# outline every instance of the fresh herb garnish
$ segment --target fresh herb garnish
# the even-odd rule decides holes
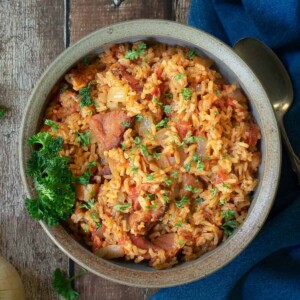
[[[80,176],[76,178],[76,182],[77,182],[83,185],[87,185],[89,182],[90,178],[92,174],[92,169],[95,165],[96,167],[96,161],[93,161],[89,163],[87,167],[89,169]]]
[[[152,181],[154,178],[154,174],[147,174],[146,177],[147,181]]]
[[[147,156],[149,156],[148,150],[147,146],[142,144],[141,146],[140,144],[140,147],[142,155],[146,157]]]
[[[184,99],[185,100],[187,101],[191,99],[192,93],[190,89],[191,88],[183,88],[180,92],[182,95]]]
[[[171,105],[165,105],[163,109],[166,114],[171,113],[172,109]]]
[[[136,114],[136,118],[138,122],[141,122],[143,120],[143,116],[141,114],[138,114],[137,116]]]
[[[131,204],[129,203],[125,203],[127,204],[116,204],[116,206],[115,206],[117,211],[123,212],[127,210],[127,209],[131,207]]]
[[[217,193],[217,188],[215,187],[211,189],[211,193],[213,197],[215,197]]]
[[[178,177],[178,172],[179,174],[178,170],[174,170],[172,174],[171,175],[172,178],[177,179]]]
[[[64,84],[62,88],[60,90],[60,94],[62,94],[67,90],[69,86],[66,84]]]
[[[144,54],[145,54],[145,50],[147,47],[147,45],[143,42],[141,42],[137,45],[137,49],[136,50],[132,49],[133,50],[128,50],[125,55],[125,58],[128,59],[133,60],[137,59]]]
[[[95,103],[91,96],[91,90],[92,82],[88,82],[90,83],[85,87],[79,90],[79,96],[81,96],[80,106],[81,108],[85,106],[89,106]]]
[[[183,195],[180,201],[175,201],[176,206],[179,208],[180,208],[185,205],[188,204],[189,204],[189,200],[188,200],[187,196],[184,195],[184,197]]]
[[[133,174],[137,174],[138,170],[138,167],[137,166],[133,166],[134,167],[131,167],[132,172],[133,170]]]
[[[194,201],[196,201],[196,203],[201,204],[205,201],[204,200],[203,198],[198,198]]]
[[[177,81],[181,79],[185,76],[183,73],[180,73],[178,74],[173,78]]]
[[[126,122],[122,121],[121,125],[122,123],[122,127],[126,127],[124,128],[129,127],[130,127],[130,122]]]
[[[162,96],[171,100],[173,99],[173,94],[171,93],[167,93]]]
[[[200,160],[197,162],[196,169],[199,170],[204,170],[204,168],[205,164]]]
[[[194,188],[191,186],[188,185],[183,188],[187,191],[189,191],[193,193],[196,193],[200,190],[198,188]]]
[[[192,60],[194,58],[195,54],[195,50],[189,50],[188,55],[189,59]]]
[[[172,184],[172,180],[167,178],[166,176],[165,181],[166,185],[169,186]]]
[[[235,212],[229,209],[220,213],[224,217],[225,221],[221,227],[224,231],[224,233],[228,236],[232,235],[233,231],[237,226],[237,223],[235,219]]]
[[[223,205],[227,203],[227,201],[223,199],[219,201],[221,205]]]
[[[40,148],[32,152],[28,161],[27,162],[27,174],[33,177],[34,185],[37,192],[37,198],[33,199],[26,199],[25,204],[29,213],[34,219],[43,220],[50,226],[55,226],[58,222],[60,220],[64,221],[72,214],[75,201],[75,187],[72,174],[68,167],[69,157],[60,157],[58,153],[62,150],[63,140],[61,137],[53,138],[49,132],[41,132],[30,137],[28,141],[30,145],[38,145]]]
[[[82,145],[80,146],[87,147],[90,143],[90,131],[85,132],[87,133],[83,133],[75,132],[76,135],[77,133],[77,137],[76,141]]]
[[[230,189],[230,186],[225,184],[226,183],[222,183],[222,186],[227,189]]]
[[[177,227],[182,227],[183,223],[183,222],[184,221],[180,220],[174,225]]]
[[[188,172],[190,172],[191,167],[191,163],[187,163],[184,165],[184,169]]]
[[[44,123],[46,125],[51,127],[55,133],[57,132],[59,127],[57,123],[52,120],[46,119]]]
[[[79,208],[86,208],[88,210],[92,209],[94,205],[94,201],[95,201],[94,199],[90,199],[90,200],[84,202],[79,205]]]
[[[169,118],[166,118],[162,119],[158,124],[157,122],[156,127],[157,129],[166,128],[168,127]]]
[[[137,136],[133,141],[136,145],[139,145],[141,142],[141,138]]]
[[[73,289],[71,284],[73,280],[82,276],[86,274],[87,272],[88,271],[84,270],[80,273],[79,274],[72,277],[73,278],[68,278],[64,273],[64,272],[57,268],[53,273],[52,278],[52,285],[56,292],[60,295],[66,300],[75,300],[79,297],[80,293]]]

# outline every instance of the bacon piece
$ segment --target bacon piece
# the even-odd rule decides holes
[[[126,129],[122,124],[123,122],[126,123],[131,121],[131,118],[127,116],[127,114],[123,111],[112,111],[102,114],[97,114],[91,117],[89,122],[91,130],[92,135],[101,145],[103,151],[112,149],[116,147],[120,144],[123,134]]]
[[[177,124],[176,123],[177,132],[178,130],[178,135],[179,135],[181,139],[185,138],[187,133],[190,131],[191,131],[192,125],[191,123],[184,121],[181,122]]]

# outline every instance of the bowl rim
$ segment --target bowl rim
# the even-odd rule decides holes
[[[240,76],[241,80],[254,95],[250,105],[254,105],[260,117],[262,132],[265,138],[265,158],[264,165],[265,171],[261,178],[262,183],[258,192],[256,203],[244,222],[226,242],[220,244],[216,249],[189,263],[167,270],[152,270],[148,271],[133,269],[118,265],[97,257],[89,251],[78,244],[60,225],[51,228],[41,221],[41,225],[53,242],[68,256],[77,263],[91,272],[99,276],[119,283],[137,287],[153,287],[157,288],[174,286],[192,282],[213,273],[226,265],[243,251],[255,237],[264,223],[272,206],[278,185],[281,165],[281,147],[279,131],[273,109],[261,84],[253,72],[241,58],[231,48],[215,37],[199,29],[171,21],[152,19],[140,19],[118,23],[104,27],[86,36],[62,52],[46,69],[36,84],[30,96],[23,115],[18,144],[20,174],[26,194],[32,198],[32,189],[25,171],[25,158],[28,153],[27,139],[34,116],[34,105],[41,103],[45,104],[50,91],[49,86],[53,87],[59,78],[57,74],[67,71],[76,61],[105,44],[133,38],[146,37],[167,37],[179,40],[186,44],[191,44],[216,56],[221,55],[223,63],[236,74]],[[229,66],[228,62],[234,62],[234,66]],[[247,81],[242,81],[248,76]],[[51,81],[56,77],[56,82]],[[251,88],[251,83],[256,88]],[[255,96],[259,95],[259,101]],[[48,82],[53,82],[51,86]]]

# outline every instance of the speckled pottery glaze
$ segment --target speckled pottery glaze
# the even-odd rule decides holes
[[[183,46],[194,49],[199,54],[211,58],[222,75],[230,82],[238,82],[249,99],[252,112],[262,131],[261,149],[262,153],[262,163],[259,170],[259,185],[254,194],[252,203],[246,220],[235,232],[232,236],[212,251],[193,261],[181,263],[171,269],[163,270],[156,270],[150,267],[146,263],[136,264],[132,262],[104,260],[98,257],[75,241],[61,225],[51,228],[41,222],[42,227],[56,245],[74,261],[91,272],[107,279],[123,284],[140,287],[168,287],[191,282],[204,277],[221,268],[237,256],[252,240],[260,230],[271,208],[276,192],[280,173],[281,157],[280,137],[275,117],[265,91],[252,71],[238,55],[228,46],[214,37],[202,31],[185,25],[163,20],[137,20],[116,24],[103,28],[87,36],[63,52],[46,70],[33,90],[23,117],[19,142],[19,160],[22,180],[28,197],[34,197],[34,188],[31,179],[26,176],[26,162],[30,153],[30,149],[27,143],[28,137],[34,134],[39,130],[48,101],[48,96],[52,88],[75,63],[87,55],[95,55],[115,43],[132,42],[140,40],[151,41]]]

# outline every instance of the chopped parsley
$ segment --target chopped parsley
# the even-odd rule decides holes
[[[175,201],[176,206],[179,208],[180,208],[185,205],[189,204],[189,200],[188,200],[187,196],[184,195],[184,197],[183,195],[180,201]]]
[[[95,103],[91,96],[91,87],[93,83],[92,82],[88,82],[90,83],[85,87],[79,90],[79,96],[81,96],[80,106],[81,108],[85,106],[89,106]]]
[[[205,201],[204,200],[203,198],[198,198],[194,201],[196,201],[196,203],[201,204]]]
[[[154,174],[147,174],[146,177],[147,181],[152,181],[154,178]]]
[[[32,152],[28,161],[27,162],[27,174],[33,178],[34,183],[37,193],[37,197],[33,199],[26,199],[25,204],[29,214],[33,218],[37,220],[43,220],[50,226],[55,226],[60,220],[64,221],[72,214],[76,196],[75,195],[75,187],[72,173],[68,167],[69,158],[59,156],[64,141],[62,137],[54,138],[47,132],[41,132],[30,137],[28,141],[30,145],[38,145],[40,149],[32,151]]]
[[[145,197],[148,201],[149,200],[156,195],[149,193],[145,195],[147,196]]]
[[[156,152],[155,150],[151,155],[155,160],[159,160],[161,156],[161,153]]]
[[[211,194],[214,198],[216,196],[217,192],[217,188],[215,187],[211,189]]]
[[[97,223],[98,221],[99,223],[98,215],[99,214],[95,211],[91,213],[92,219],[93,217],[93,221]]]
[[[191,167],[191,163],[188,163],[184,165],[184,169],[188,172],[190,172]]]
[[[166,192],[165,194],[162,199],[163,199],[164,202],[167,203],[169,202],[169,198]]]
[[[156,127],[157,129],[166,128],[168,127],[169,118],[166,118],[162,119],[158,124],[157,122]]]
[[[137,114],[139,115],[136,115],[136,119],[139,123],[140,122],[143,120],[143,116],[141,114]]]
[[[139,145],[141,142],[141,138],[140,137],[136,137],[133,141],[136,145]]]
[[[46,119],[44,123],[45,123],[45,125],[49,126],[54,130],[52,131],[57,132],[59,127],[57,123],[52,120]]]
[[[92,174],[92,169],[95,165],[96,167],[96,161],[93,161],[89,163],[87,167],[89,169],[80,176],[76,178],[76,182],[77,182],[83,185],[87,185],[89,182],[90,178]]]
[[[172,184],[172,180],[167,178],[166,176],[165,181],[166,185],[169,186]]]
[[[184,243],[184,241],[182,240],[178,240],[178,243],[181,247]]]
[[[77,137],[76,141],[82,145],[80,146],[87,147],[90,143],[90,131],[85,132],[87,133],[83,133],[75,132],[76,135],[77,133]]]
[[[183,88],[180,92],[182,95],[184,99],[185,100],[187,101],[191,99],[192,93],[190,89],[191,88]]]
[[[216,90],[216,94],[218,95],[222,92],[220,90]]]
[[[219,201],[221,205],[223,205],[227,203],[227,201],[223,199]]]
[[[172,174],[171,175],[172,178],[177,179],[178,177],[178,170],[174,170]]]
[[[131,204],[129,203],[125,203],[127,204],[116,204],[116,205],[115,207],[117,211],[123,212],[127,210],[127,209],[131,207]]]
[[[140,42],[139,44],[138,42],[137,48],[136,50],[132,49],[133,50],[128,50],[125,55],[125,58],[128,59],[133,60],[137,59],[144,54],[145,54],[145,50],[147,47],[147,46],[144,42]]]
[[[137,166],[133,166],[134,167],[131,167],[132,172],[133,170],[133,174],[137,174],[138,170],[138,167]]]
[[[60,94],[62,94],[67,90],[69,86],[66,84],[64,84],[60,90]]]
[[[96,200],[92,199],[89,199],[91,200],[85,201],[85,202],[80,204],[79,207],[82,208],[86,208],[88,210],[92,209],[94,205],[94,201]]]
[[[223,216],[225,220],[226,221],[231,219],[235,216],[235,212],[233,210],[227,209],[226,211],[222,211],[221,214],[221,216]]]
[[[225,159],[231,157],[231,155],[229,154],[225,154],[227,155],[223,155],[224,160]]]
[[[142,144],[141,146],[140,144],[140,147],[142,155],[146,157],[147,156],[149,156],[149,154],[147,146]]]
[[[182,227],[183,223],[183,222],[184,221],[180,220],[174,225],[177,227]]]
[[[171,113],[172,109],[171,105],[165,105],[163,109],[166,114]]]
[[[181,79],[186,76],[182,73],[177,74],[174,78],[176,81],[180,80]]]
[[[196,169],[199,170],[204,170],[204,165],[205,167],[204,163],[200,160],[197,162]]]
[[[224,217],[225,221],[221,227],[224,231],[224,233],[228,236],[232,235],[233,231],[237,226],[237,223],[235,219],[235,212],[231,210],[228,209],[228,210],[221,212],[221,215]]]
[[[227,189],[230,189],[230,186],[225,184],[226,183],[222,183],[222,186]]]
[[[126,122],[122,121],[121,125],[122,123],[122,127],[126,127],[124,128],[129,127],[130,127],[130,122]]]
[[[188,55],[189,59],[192,60],[194,58],[195,54],[195,50],[189,50]]]
[[[197,188],[193,188],[192,186],[188,185],[183,188],[187,191],[191,191],[189,192],[195,193],[199,192],[199,189]]]

